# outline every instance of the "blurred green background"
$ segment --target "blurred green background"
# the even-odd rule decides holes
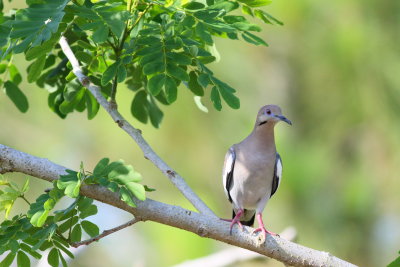
[[[134,94],[127,90],[119,90],[120,111],[143,131],[145,137],[157,152],[186,179],[189,184],[220,217],[231,216],[230,205],[223,192],[221,173],[224,156],[229,146],[245,137],[252,129],[256,114],[260,106],[273,103],[281,106],[285,115],[294,122],[292,127],[282,124],[276,126],[277,146],[284,163],[283,179],[279,189],[264,211],[264,220],[271,231],[278,232],[291,225],[298,230],[300,244],[331,253],[361,266],[384,266],[394,259],[400,247],[400,50],[399,42],[400,1],[347,1],[285,0],[275,2],[266,9],[284,22],[285,26],[265,26],[262,35],[269,44],[269,48],[252,46],[242,41],[216,40],[221,61],[211,66],[217,75],[237,89],[241,102],[241,110],[234,111],[225,106],[221,113],[216,111],[205,101],[211,111],[207,114],[197,110],[190,92],[181,86],[177,103],[169,107],[163,107],[165,118],[159,130],[133,120],[128,110]],[[143,157],[141,152],[131,139],[115,125],[102,109],[93,121],[87,121],[85,114],[75,113],[63,121],[47,108],[47,92],[26,83],[21,87],[28,96],[30,104],[29,113],[21,114],[4,94],[0,96],[0,143],[42,157],[76,170],[82,160],[88,170],[100,159],[106,157],[116,160],[121,158],[133,165],[144,177],[144,183],[158,190],[147,195],[151,198],[171,204],[191,208],[187,202],[161,173]],[[191,233],[146,221],[126,229],[80,251],[70,266],[170,266],[186,260],[204,256],[229,246],[212,240],[201,238]],[[130,215],[105,205],[100,205],[99,214],[93,218],[104,230],[129,220]],[[49,185],[34,178],[28,198],[32,200]],[[265,262],[240,263],[240,266],[262,266]],[[22,182],[24,175],[13,174],[6,176]],[[27,66],[22,57],[16,57],[21,70]],[[28,209],[22,201],[13,213]],[[269,266],[283,266],[278,262],[269,260]]]

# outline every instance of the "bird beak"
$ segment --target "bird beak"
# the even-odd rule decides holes
[[[289,124],[290,125],[292,125],[292,122],[284,116],[282,115],[275,115],[275,117],[282,121],[283,121]]]

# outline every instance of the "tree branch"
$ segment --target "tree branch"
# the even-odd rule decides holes
[[[232,266],[240,262],[263,258],[266,259],[263,255],[251,251],[236,247],[231,247],[203,257],[186,261],[173,267],[201,267],[205,266],[210,267],[219,267]],[[288,227],[280,233],[280,237],[285,239],[289,241],[294,241],[297,236],[297,230],[293,227]]]
[[[84,75],[77,59],[73,53],[65,37],[62,36],[59,42],[62,50],[70,62],[73,68],[73,72],[83,86],[87,88],[93,95],[99,103],[109,114],[118,125],[121,128],[137,143],[143,152],[145,158],[150,160],[153,164],[159,168],[164,175],[168,177],[171,181],[192,204],[198,211],[209,216],[216,217],[216,216],[212,211],[193,191],[187,184],[183,178],[158,156],[142,136],[141,131],[133,127],[118,111],[115,105],[108,102],[101,92],[101,89],[90,81],[88,77]]]
[[[96,241],[100,240],[100,239],[118,231],[130,226],[141,220],[134,218],[126,223],[118,226],[111,229],[105,230],[99,235],[89,239],[83,241],[72,243],[71,246],[77,248],[80,246],[84,245],[88,245]]]
[[[257,237],[250,234],[253,228],[248,227],[244,227],[244,232],[235,227],[231,236],[229,233],[229,223],[208,215],[195,212],[149,199],[145,201],[137,201],[137,207],[135,208],[129,206],[124,202],[120,200],[118,195],[99,185],[82,185],[80,194],[124,210],[134,215],[137,219],[142,221],[149,220],[195,233],[202,237],[208,237],[229,244],[247,249],[275,259],[289,265],[302,266],[356,266],[334,256],[327,252],[322,252],[296,244],[281,238],[268,235],[264,244],[259,245]],[[13,172],[20,172],[52,182],[65,172],[66,168],[51,162],[46,159],[40,158],[21,152],[0,144],[0,173]]]

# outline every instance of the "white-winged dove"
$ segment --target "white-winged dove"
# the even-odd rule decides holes
[[[229,200],[233,206],[233,218],[231,221],[230,230],[232,233],[232,227],[237,223],[242,229],[242,224],[252,226],[256,215],[257,217],[259,228],[255,229],[253,233],[261,231],[264,235],[264,240],[267,233],[277,235],[265,229],[262,218],[262,213],[268,201],[276,191],[280,183],[282,171],[282,164],[281,159],[276,150],[274,136],[274,127],[279,121],[283,121],[291,125],[291,121],[282,115],[280,107],[273,105],[264,106],[259,110],[254,128],[250,135],[241,142],[232,146],[226,154],[223,171],[223,183],[225,192]]]

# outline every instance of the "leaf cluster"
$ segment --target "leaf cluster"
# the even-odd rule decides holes
[[[94,237],[99,235],[99,227],[86,219],[93,215],[97,214],[98,210],[92,199],[79,195],[82,184],[99,184],[120,195],[121,199],[134,208],[136,199],[145,201],[145,191],[155,191],[138,183],[142,178],[140,174],[134,170],[132,166],[124,164],[123,160],[112,162],[105,157],[97,164],[92,173],[86,172],[81,163],[81,170],[77,172],[69,170],[57,180],[53,182],[53,188],[40,196],[31,204],[29,209],[25,215],[18,215],[9,220],[5,220],[0,226],[0,255],[9,252],[0,264],[0,266],[10,266],[16,257],[18,266],[30,266],[30,260],[29,255],[37,259],[42,258],[40,251],[49,250],[47,261],[52,266],[66,265],[65,254],[73,259],[73,254],[68,250],[73,244],[82,240],[84,236]],[[0,192],[0,207],[9,215],[12,206],[19,197],[30,203],[24,196],[29,187],[28,179],[21,188],[16,184],[1,177],[0,184],[2,188]],[[55,206],[65,196],[75,199],[66,209],[54,210]]]
[[[176,101],[180,90],[188,89],[198,98],[209,97],[215,109],[222,110],[222,100],[230,107],[236,109],[241,106],[235,89],[218,79],[206,65],[216,61],[218,57],[214,39],[218,37],[236,40],[240,38],[252,44],[267,46],[267,43],[254,33],[262,30],[259,26],[248,21],[246,16],[253,16],[268,24],[283,24],[259,7],[270,4],[271,0],[246,0],[230,1],[226,0],[188,1],[102,1],[37,0],[28,2],[29,7],[0,17],[0,57],[5,62],[0,64],[0,74],[4,73],[4,82],[0,80],[7,94],[21,112],[26,112],[29,106],[27,98],[19,87],[21,76],[13,63],[13,54],[24,53],[26,60],[32,61],[27,70],[27,81],[49,91],[48,106],[63,119],[74,110],[80,112],[87,110],[88,119],[94,118],[98,111],[99,105],[92,95],[78,83],[70,65],[57,44],[61,35],[66,36],[71,47],[86,73],[93,83],[100,86],[105,97],[115,101],[118,84],[124,83],[133,93],[131,105],[131,113],[135,118],[144,123],[150,122],[155,127],[159,127],[163,117],[161,105],[170,105]],[[234,12],[240,7],[245,17]],[[201,109],[202,105],[200,101],[196,101]]]
[[[18,198],[24,198],[24,194],[29,190],[29,179],[26,179],[25,183],[24,184],[21,188],[15,183],[11,181],[7,181],[1,174],[0,177],[0,185],[2,189],[2,191],[0,188],[0,212],[4,211],[5,213],[5,218],[8,218],[9,215],[13,205]]]

